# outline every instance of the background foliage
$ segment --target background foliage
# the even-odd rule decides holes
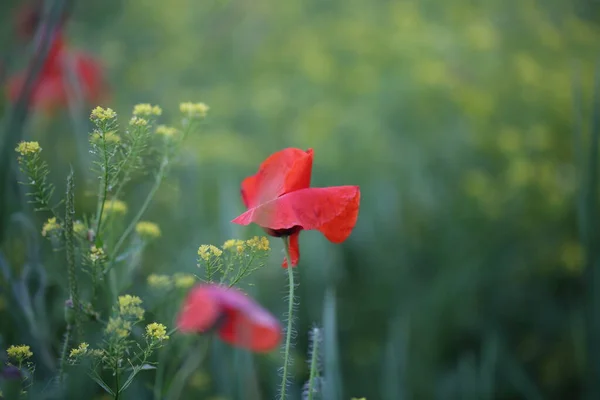
[[[108,0],[79,2],[68,23],[71,45],[97,55],[104,63],[114,96],[106,105],[126,116],[134,102],[161,103],[168,122],[180,101],[205,101],[212,109],[202,132],[189,139],[184,156],[160,191],[147,217],[160,225],[164,236],[144,252],[139,280],[133,290],[143,294],[148,273],[194,272],[197,245],[259,234],[258,230],[242,229],[229,223],[242,209],[238,184],[270,153],[287,146],[315,149],[314,186],[358,184],[362,192],[361,211],[355,232],[345,244],[335,247],[315,232],[301,235],[299,338],[296,350],[295,381],[299,389],[307,377],[305,362],[308,332],[313,322],[322,323],[326,292],[336,297],[340,372],[344,398],[365,396],[370,399],[490,398],[563,399],[582,395],[590,353],[585,342],[585,260],[577,219],[577,196],[582,170],[576,143],[587,152],[592,108],[593,76],[599,49],[598,7],[594,2],[538,1],[296,0],[277,1]],[[44,281],[26,282],[32,292],[44,285],[35,327],[46,327],[34,337],[24,317],[14,312],[8,282],[0,280],[0,347],[29,342],[37,356],[36,341],[45,340],[56,351],[64,325],[62,312],[65,296],[61,276],[48,276]],[[69,163],[80,167],[89,157],[79,144],[87,138],[89,105],[81,113],[35,114],[27,121],[24,138],[40,140],[61,194]],[[13,222],[1,250],[13,269],[19,272],[25,252],[34,251],[44,265],[59,262],[39,236],[40,218],[27,211],[27,225]],[[271,262],[255,276],[252,293],[279,316],[284,310],[285,275],[279,267],[281,244],[276,243]],[[189,383],[186,399],[209,394],[240,398],[230,389],[240,384],[227,365],[210,364]],[[25,63],[31,51],[11,38],[11,12],[19,2],[6,0],[0,5],[3,70],[12,72]],[[265,398],[274,398],[278,372],[267,356],[255,360]],[[141,178],[129,186],[128,203],[135,204],[149,183]],[[81,185],[77,198],[83,211],[94,209]],[[144,391],[143,385],[131,389],[130,398]],[[584,133],[580,142],[575,140],[577,130]]]

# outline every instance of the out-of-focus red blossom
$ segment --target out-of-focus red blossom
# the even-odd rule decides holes
[[[178,329],[184,333],[201,333],[216,329],[220,338],[227,343],[256,352],[268,352],[277,347],[281,338],[281,327],[277,319],[266,310],[245,294],[237,289],[214,284],[200,284],[191,289],[186,298],[178,318]]]
[[[356,224],[359,210],[360,190],[358,186],[342,186],[319,188],[310,188],[313,156],[313,149],[304,150],[295,148],[287,148],[271,155],[261,164],[257,173],[246,178],[241,184],[241,196],[247,211],[236,218],[232,222],[242,225],[254,223],[262,227],[269,235],[277,237],[289,236],[289,249],[292,267],[298,264],[299,250],[298,238],[301,230],[318,230],[329,240],[334,243],[340,243],[347,239]],[[282,266],[287,267],[287,262],[285,258]]]
[[[102,66],[96,59],[85,53],[69,49],[60,33],[57,33],[52,41],[48,56],[34,85],[30,102],[31,107],[51,113],[57,109],[68,107],[69,96],[75,89],[71,82],[72,79],[76,79],[84,100],[90,104],[99,103],[106,99],[108,93],[103,76]],[[9,99],[14,102],[19,97],[26,78],[26,72],[22,71],[8,78],[7,90]]]

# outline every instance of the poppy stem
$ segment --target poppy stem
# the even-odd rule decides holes
[[[291,367],[292,362],[290,353],[293,325],[294,297],[295,293],[294,271],[291,262],[289,247],[289,236],[284,236],[283,238],[285,254],[288,262],[288,268],[287,266],[289,283],[288,304],[287,326],[284,353],[284,363],[282,373],[282,379],[280,395],[280,400],[285,400],[286,396],[288,367]]]

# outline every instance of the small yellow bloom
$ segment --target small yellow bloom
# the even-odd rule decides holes
[[[237,249],[238,246],[242,246],[243,247],[245,243],[243,240],[235,239],[230,239],[225,242],[222,247],[224,251],[225,250]]]
[[[152,239],[160,237],[161,233],[160,229],[158,225],[154,223],[146,221],[140,221],[135,228],[137,234],[141,237],[145,239]]]
[[[73,223],[73,230],[76,234],[81,235],[85,235],[87,232],[87,227],[80,221],[78,220]]]
[[[195,284],[196,280],[196,279],[194,275],[190,274],[180,273],[176,273],[173,277],[174,282],[176,287],[181,289],[185,289],[189,288]]]
[[[57,222],[55,217],[51,218],[49,218],[46,223],[44,223],[42,230],[42,235],[45,236],[60,229],[60,225]]]
[[[213,245],[201,245],[198,250],[198,253],[199,257],[208,262],[211,257],[220,257],[222,254],[222,250]]]
[[[90,136],[90,141],[95,144],[101,143],[102,138],[106,143],[111,144],[116,144],[120,143],[121,139],[119,135],[114,132],[110,131],[104,133],[96,132],[92,133],[91,138]]]
[[[184,102],[180,104],[180,109],[181,113],[185,114],[190,117],[205,117],[209,109],[209,108],[206,104],[202,103]]]
[[[158,340],[159,341],[167,340],[170,338],[169,337],[166,333],[166,329],[165,325],[159,323],[153,322],[155,323],[148,324],[146,327],[146,336],[150,339]]]
[[[132,327],[131,322],[123,320],[121,317],[110,317],[105,330],[106,334],[114,334],[119,337],[122,338],[129,336]]]
[[[135,105],[133,111],[133,115],[138,116],[147,116],[145,117],[154,116],[159,116],[162,114],[162,110],[159,106],[146,103],[142,103],[144,104],[139,104]]]
[[[119,306],[119,312],[121,316],[128,317],[133,317],[139,320],[143,319],[144,309],[141,307],[142,301],[139,297],[135,296],[127,295],[119,296],[118,300]]]
[[[76,348],[71,349],[69,356],[69,358],[73,358],[74,359],[87,354],[89,346],[87,343],[83,342]]]
[[[148,120],[146,120],[146,119],[134,116],[135,117],[132,117],[129,123],[131,125],[140,127],[145,126],[148,124]]]
[[[30,350],[30,346],[24,345],[11,345],[7,350],[8,357],[13,359],[17,361],[17,362],[21,362],[33,356],[33,354]]]
[[[103,249],[101,248],[97,248],[94,244],[90,249],[90,258],[92,262],[97,262],[101,260],[105,257],[105,253]]]
[[[111,108],[107,108],[105,109],[99,106],[92,110],[90,118],[92,120],[106,121],[107,120],[116,118],[117,114]]]
[[[18,146],[14,150],[24,156],[26,155],[33,154],[41,152],[42,149],[37,141],[23,141],[18,144]]]
[[[147,281],[148,285],[154,288],[160,289],[164,289],[168,288],[172,285],[172,281],[170,277],[171,276],[166,275],[152,274],[148,276]]]
[[[266,251],[270,250],[270,244],[268,239],[269,238],[256,236],[246,241],[246,244],[252,249],[262,251]]]
[[[127,204],[120,200],[113,200],[105,203],[104,208],[104,212],[109,213],[113,213],[122,215],[126,214],[128,209]]]
[[[160,125],[156,127],[156,129],[155,133],[159,135],[161,135],[165,137],[173,137],[178,133],[177,129],[164,125]]]

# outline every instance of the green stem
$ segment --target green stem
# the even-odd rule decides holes
[[[280,396],[280,400],[285,400],[286,396],[288,368],[292,361],[290,356],[291,340],[293,325],[293,316],[295,288],[293,265],[292,267],[289,246],[289,237],[283,237],[284,247],[288,265],[287,269],[288,271],[289,286],[288,301],[288,315],[284,353],[284,360]]]
[[[314,386],[315,378],[318,373],[318,355],[320,350],[319,347],[320,337],[320,333],[315,329],[313,330],[312,349],[311,360],[309,380],[308,389],[308,400],[313,400]]]
[[[59,370],[59,382],[61,382],[62,384],[63,379],[64,371],[66,363],[68,347],[69,346],[71,329],[72,329],[70,324],[67,324],[66,329],[66,331],[64,336],[64,340],[61,352],[61,356]]]
[[[119,369],[118,362],[117,360],[117,364],[115,367],[115,377],[116,385],[115,396],[115,400],[118,400],[120,395],[120,390],[119,373]]]
[[[109,160],[106,146],[105,133],[103,131],[102,137],[103,149],[104,163],[103,167],[104,171],[104,175],[102,179],[101,185],[103,186],[102,195],[98,212],[98,216],[96,224],[96,234],[99,236],[101,233],[101,223],[105,205],[106,200],[108,195],[109,177]]]
[[[171,400],[179,399],[187,381],[193,372],[200,366],[207,354],[210,342],[210,338],[205,338],[196,348],[196,349],[189,353],[185,361],[181,367],[177,372],[169,389],[166,399]]]

